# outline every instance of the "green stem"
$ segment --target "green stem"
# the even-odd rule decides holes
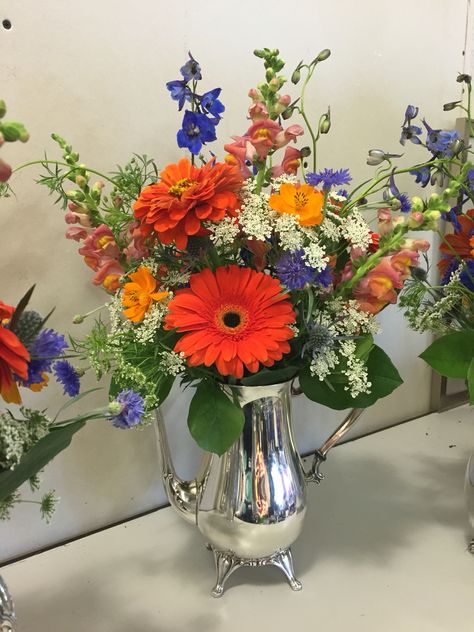
[[[317,135],[314,133],[308,118],[305,112],[304,101],[305,103],[305,94],[306,88],[314,72],[315,66],[311,66],[313,67],[308,67],[308,73],[305,80],[304,80],[301,92],[300,105],[298,108],[298,110],[302,117],[306,125],[311,137],[312,143],[312,150],[313,172],[316,172],[316,163],[317,165],[316,152],[317,142],[319,138],[319,131]],[[319,124],[317,129],[319,130]]]
[[[70,171],[74,171],[77,168],[73,168],[70,164],[57,161],[53,160],[35,160],[37,161],[32,161],[19,166],[14,169],[13,172],[14,173],[24,168],[35,165],[39,164],[43,165],[48,164],[53,164],[58,166],[67,167]],[[112,179],[100,172],[90,168],[86,167],[85,170],[98,176],[111,183],[116,189],[121,190],[117,183]]]

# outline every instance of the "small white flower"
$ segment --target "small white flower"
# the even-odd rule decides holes
[[[341,231],[342,236],[349,241],[354,248],[360,248],[366,251],[371,243],[371,231],[369,226],[358,210],[355,207],[351,212],[351,214],[342,220]]]

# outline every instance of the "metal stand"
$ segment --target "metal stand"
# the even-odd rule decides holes
[[[207,548],[213,552],[216,568],[216,583],[211,593],[213,597],[220,597],[224,591],[224,585],[231,574],[239,568],[246,566],[261,566],[272,565],[278,567],[285,575],[292,590],[297,591],[301,590],[302,584],[295,578],[292,557],[290,549],[283,549],[267,557],[254,559],[244,558],[240,558],[231,551],[220,551],[216,549],[211,545],[207,544]]]

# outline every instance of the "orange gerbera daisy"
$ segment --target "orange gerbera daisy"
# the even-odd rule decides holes
[[[201,223],[207,221],[218,221],[238,208],[239,203],[237,192],[242,184],[242,175],[236,166],[212,161],[200,168],[196,167],[183,157],[177,164],[170,164],[160,174],[160,182],[144,188],[134,206],[135,216],[141,225],[142,232],[146,235],[155,233],[160,241],[165,244],[175,243],[178,248],[183,249],[187,247],[188,236],[207,234]]]
[[[14,378],[14,375],[26,380],[28,376],[28,364],[30,356],[27,350],[16,335],[11,330],[0,326],[0,394],[7,403],[20,403],[21,400],[17,385]]]
[[[148,268],[144,267],[140,267],[137,271],[128,275],[132,281],[125,284],[123,289],[122,298],[122,304],[127,308],[122,312],[128,319],[136,323],[141,321],[152,306],[153,301],[159,301],[168,296],[169,292],[165,291],[156,291],[157,287],[157,281]]]
[[[165,329],[176,329],[184,334],[175,345],[174,350],[185,354],[189,366],[205,365],[210,366],[214,364],[221,375],[242,378],[245,368],[252,373],[258,372],[260,365],[271,366],[291,349],[288,341],[294,334],[289,325],[295,322],[295,314],[287,294],[283,294],[279,281],[269,275],[249,269],[232,265],[218,268],[213,272],[208,268],[191,276],[189,288],[178,290],[168,306],[169,311],[165,319]]]
[[[282,183],[279,192],[270,196],[269,203],[271,208],[281,213],[285,213],[298,216],[299,223],[303,226],[308,226],[319,225],[323,219],[322,209],[324,200],[324,193],[307,184],[302,184]]]

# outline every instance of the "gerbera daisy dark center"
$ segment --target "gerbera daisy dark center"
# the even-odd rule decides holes
[[[225,325],[230,328],[234,328],[238,326],[241,322],[241,317],[239,313],[231,311],[228,312],[224,314],[222,319]]]

